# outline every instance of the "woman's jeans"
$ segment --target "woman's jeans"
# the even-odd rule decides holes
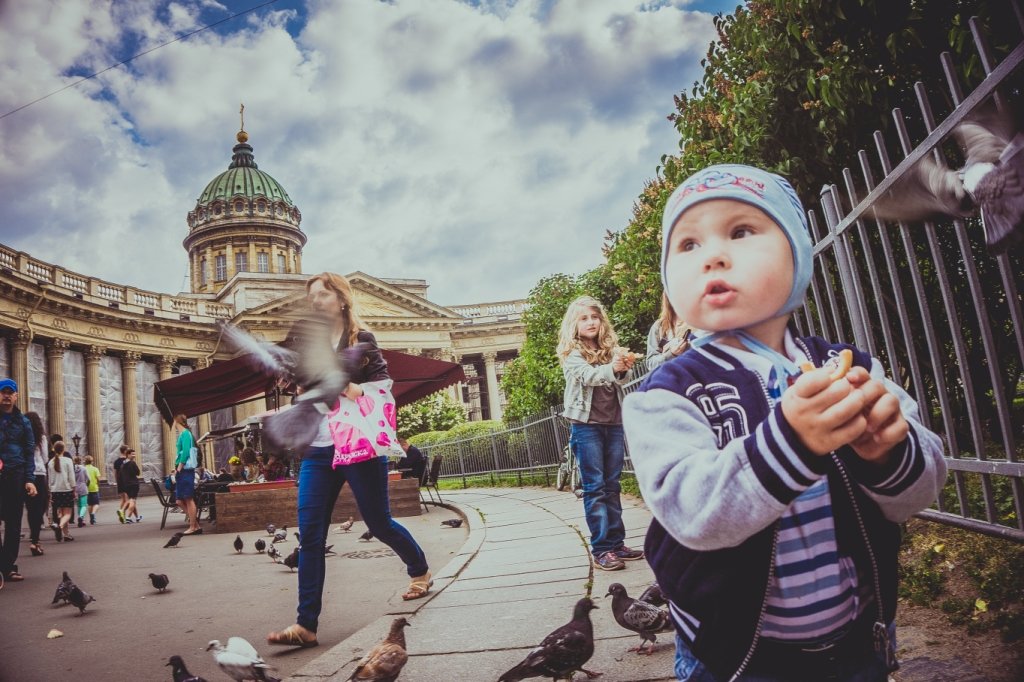
[[[409,577],[427,574],[428,567],[424,553],[407,530],[391,518],[388,494],[387,461],[384,457],[332,469],[334,446],[310,449],[302,461],[298,482],[298,517],[301,546],[299,554],[299,598],[297,624],[313,632],[317,632],[325,575],[325,561],[324,550],[335,502],[344,484],[349,484],[360,513],[370,532],[395,552],[406,565]]]
[[[590,533],[591,550],[594,556],[599,557],[606,552],[619,549],[624,545],[625,532],[622,516],[620,476],[624,461],[624,438],[622,425],[586,424],[572,423],[571,428],[570,444],[578,460],[582,483],[585,517]]]
[[[37,495],[32,497],[25,496],[25,503],[30,531],[30,539],[33,544],[38,544],[44,517],[48,503],[48,481],[46,475],[36,475],[34,479],[34,483],[37,490]]]

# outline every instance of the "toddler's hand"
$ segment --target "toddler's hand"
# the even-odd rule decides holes
[[[887,460],[891,450],[908,436],[909,426],[902,414],[898,398],[890,392],[881,381],[871,378],[867,371],[862,368],[854,368],[847,377],[849,383],[864,393],[866,404],[863,412],[866,422],[864,433],[849,443],[859,457],[865,460],[882,464]]]
[[[797,433],[802,443],[815,454],[824,455],[861,437],[866,427],[867,420],[863,413],[867,405],[863,391],[850,381],[832,381],[829,370],[820,368],[802,373],[782,397],[782,411],[787,420]]]

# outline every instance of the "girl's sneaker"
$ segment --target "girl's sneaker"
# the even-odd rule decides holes
[[[125,515],[122,509],[118,509],[117,512],[117,516],[121,524],[125,523]]]

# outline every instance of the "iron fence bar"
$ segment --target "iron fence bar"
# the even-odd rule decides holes
[[[976,519],[958,516],[933,510],[925,510],[914,515],[915,517],[956,527],[988,536],[1014,541],[1018,543],[1024,543],[1024,532],[1010,527],[987,523]]]
[[[836,342],[840,339],[844,338],[844,335],[834,291],[829,273],[823,268],[821,268],[823,281],[827,297],[830,305],[832,318],[836,335],[830,340]],[[812,211],[810,215],[814,224],[818,221]],[[833,243],[832,253],[835,258],[835,248]],[[814,277],[812,273],[812,282]]]
[[[839,238],[840,251],[846,267],[848,287],[844,293],[848,309],[851,313],[855,342],[858,348],[867,348],[872,355],[876,355],[873,341],[867,331],[869,326],[866,311],[866,304],[861,286],[861,278],[858,265],[853,252],[851,233],[843,233]],[[833,183],[828,186],[829,203],[834,213],[833,218],[837,224],[841,214],[841,204],[837,187]]]
[[[863,221],[857,221],[857,229],[860,239],[868,271],[868,276],[880,321],[880,326],[885,344],[889,368],[895,375],[892,353],[892,347],[884,298],[881,291],[880,282],[874,256],[865,225]],[[857,205],[857,195],[852,173],[848,168],[844,168],[842,172],[850,205]],[[864,302],[864,309],[865,324],[868,330],[869,349],[872,355],[876,357],[880,355],[874,341],[874,334],[870,333],[871,327],[868,317],[866,302]],[[858,290],[861,284],[858,280]]]
[[[812,267],[811,287],[812,293],[812,297],[815,302],[815,306],[820,327],[821,327],[821,336],[826,339],[830,338],[828,334],[828,319],[822,307],[822,299],[818,286],[816,273]],[[818,233],[816,216],[812,211],[808,211],[807,216],[815,244],[819,243],[820,237]],[[813,324],[809,310],[808,313],[809,326],[813,329]],[[836,335],[830,339],[838,338]]]

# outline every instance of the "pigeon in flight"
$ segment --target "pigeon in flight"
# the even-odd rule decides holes
[[[374,536],[373,535],[371,531],[368,530],[361,535],[360,535],[359,539],[362,541],[368,541],[372,540]]]
[[[164,592],[169,583],[169,577],[165,574],[160,574],[150,573],[149,577],[154,588],[158,589],[160,592]]]
[[[966,151],[966,162],[961,169],[950,169],[936,161],[933,155],[926,155],[895,185],[891,193],[878,202],[875,209],[880,218],[895,220],[921,220],[943,215],[965,219],[980,210],[987,245],[991,254],[998,255],[1024,240],[1024,133],[1004,117],[990,113],[983,113],[960,124],[953,133]]]
[[[588,598],[578,600],[574,608],[572,620],[552,632],[517,665],[502,675],[497,682],[514,682],[533,677],[550,677],[554,679],[571,678],[574,671],[579,670],[583,672],[591,679],[602,674],[586,670],[582,667],[592,656],[594,652],[593,626],[589,614],[593,609],[599,608]]]
[[[69,594],[69,600],[71,604],[79,609],[81,615],[85,613],[86,606],[90,603],[96,601],[94,597],[85,592],[76,585],[73,584]]]
[[[258,538],[254,543],[256,551],[262,554],[266,547],[266,542],[262,538]]]
[[[447,526],[454,529],[461,527],[464,519],[459,518],[455,519],[451,519],[440,522],[442,526]]]
[[[236,535],[236,537],[233,542],[233,546],[236,552],[241,553],[244,547],[244,543],[240,537],[240,535]]]
[[[200,676],[193,676],[188,670],[182,658],[177,655],[173,655],[164,666],[172,666],[173,682],[208,682]]]
[[[644,591],[638,599],[638,601],[645,602],[654,606],[658,607],[667,605],[667,598],[666,598],[657,582],[655,582]]]
[[[166,548],[170,548],[177,547],[181,539],[185,534],[182,532],[178,532],[173,535],[163,547]]]
[[[348,520],[340,524],[338,528],[338,532],[349,532],[354,524],[354,520],[352,516],[349,516]]]
[[[278,678],[269,675],[267,671],[272,669],[260,656],[254,647],[246,639],[239,637],[230,637],[226,646],[217,640],[211,640],[207,647],[207,651],[213,651],[213,658],[224,673],[238,682],[245,680],[255,680],[259,682],[281,682]]]
[[[370,649],[358,663],[348,682],[394,682],[398,677],[408,659],[404,632],[404,628],[410,625],[406,617],[400,617],[393,620],[389,633],[383,641]]]
[[[613,595],[612,606],[613,616],[619,625],[640,635],[642,639],[640,645],[629,650],[644,654],[644,646],[649,640],[652,646],[647,649],[646,654],[653,653],[653,647],[657,639],[655,633],[670,631],[673,627],[668,612],[646,602],[640,601],[629,597],[624,586],[618,583],[612,583],[609,587],[607,595]]]

